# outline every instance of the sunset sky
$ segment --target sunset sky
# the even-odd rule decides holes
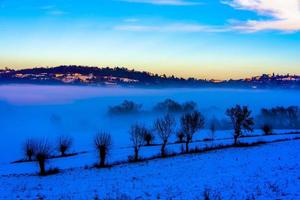
[[[248,77],[268,73],[283,73],[300,74],[300,0],[294,0],[50,0],[0,0],[0,67],[20,68],[42,66],[70,65],[69,64],[97,66],[120,66],[159,73],[174,74],[178,76],[189,77],[222,79]]]

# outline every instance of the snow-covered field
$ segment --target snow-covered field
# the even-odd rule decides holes
[[[86,169],[80,168],[72,170],[67,170],[60,174],[46,177],[42,177],[27,175],[20,175],[2,176],[0,179],[0,199],[96,199],[97,196],[100,199],[204,199],[203,191],[207,190],[212,200],[213,199],[300,199],[300,140],[293,141],[275,143],[249,148],[234,148],[214,151],[208,153],[189,155],[184,155],[172,158],[158,159],[142,163],[117,166],[110,169]]]
[[[73,151],[87,151],[93,148],[92,140],[95,134],[100,130],[109,131],[112,135],[114,148],[116,149],[128,146],[130,141],[128,133],[132,124],[136,122],[144,123],[151,128],[154,119],[159,115],[156,113],[151,113],[147,115],[139,115],[131,117],[111,118],[107,116],[107,110],[109,106],[119,104],[126,99],[131,100],[143,105],[142,110],[150,112],[155,104],[168,98],[171,98],[179,102],[194,101],[198,104],[198,109],[203,113],[206,118],[213,116],[218,116],[221,118],[226,118],[224,113],[227,108],[235,105],[235,104],[248,105],[255,115],[263,107],[271,107],[280,105],[285,106],[295,105],[300,107],[300,92],[291,90],[249,90],[227,89],[138,89],[67,86],[8,85],[0,85],[0,134],[1,138],[0,153],[0,165],[16,160],[21,159],[23,156],[21,147],[24,140],[30,137],[37,138],[45,137],[54,143],[57,137],[62,134],[73,136],[75,142]],[[205,137],[208,133],[204,130],[198,137]]]
[[[97,161],[97,155],[93,146],[93,137],[100,130],[108,131],[112,134],[113,144],[108,160],[109,164],[127,160],[133,153],[129,138],[129,131],[132,124],[138,122],[143,123],[149,127],[153,126],[153,120],[162,115],[152,111],[154,105],[166,99],[171,98],[181,103],[188,101],[194,101],[198,104],[198,108],[207,119],[215,115],[221,119],[227,117],[223,114],[227,108],[239,104],[249,106],[255,116],[263,106],[267,108],[278,106],[300,106],[300,92],[291,90],[259,90],[213,89],[138,89],[62,86],[2,85],[0,89],[0,199],[36,199],[40,198],[49,199],[92,199],[96,197],[118,199],[203,199],[203,192],[206,187],[211,195],[211,199],[263,199],[300,199],[297,195],[300,191],[300,162],[300,140],[269,144],[257,147],[226,149],[201,154],[180,156],[172,158],[154,160],[136,164],[125,164],[108,169],[85,169],[85,166],[93,166]],[[54,146],[57,138],[60,134],[69,135],[74,138],[74,144],[70,152],[77,152],[86,151],[86,153],[71,157],[51,159],[47,163],[47,168],[57,167],[63,171],[56,175],[45,177],[37,177],[38,165],[32,162],[14,164],[10,162],[23,158],[22,144],[26,138],[47,138]],[[203,148],[212,146],[232,144],[232,130],[217,130],[214,142],[202,140],[210,137],[210,130],[204,129],[196,134],[191,147]],[[142,104],[143,114],[128,117],[108,117],[107,112],[108,107],[118,104],[127,99]],[[273,130],[277,134],[270,136],[261,136],[261,130],[256,129],[253,134],[259,136],[240,138],[244,142],[256,142],[261,141],[270,142],[282,139],[292,139],[299,138],[300,134],[286,134],[297,130]],[[159,154],[160,146],[141,147],[140,157],[147,158]],[[171,144],[167,145],[167,152],[181,153],[182,144],[173,144],[176,140],[174,135],[170,140]],[[156,137],[155,144],[161,143]]]
[[[97,152],[93,149],[85,153],[74,156],[51,159],[48,160],[47,164],[47,168],[57,168],[65,170],[73,168],[88,167],[92,166],[98,162],[98,156]],[[209,147],[216,147],[222,145],[233,145],[233,140],[230,135],[231,131],[220,131],[218,137],[215,141],[203,141],[203,134],[199,133],[192,143],[190,144],[190,148],[194,149],[195,148],[201,149]],[[24,162],[22,163],[3,163],[0,167],[0,175],[19,174],[38,174],[38,166],[36,162]],[[240,138],[240,141],[244,143],[267,142],[271,142],[281,140],[289,140],[296,139],[300,138],[300,133],[290,134],[282,134],[281,135],[279,131],[277,135],[265,136],[260,136]],[[108,164],[112,164],[122,162],[128,162],[128,158],[133,155],[133,149],[131,146],[121,147],[122,148],[113,147],[109,154],[108,160]],[[146,159],[155,156],[159,155],[161,146],[157,145],[158,146],[145,146],[140,149],[140,154],[141,158]],[[181,153],[183,148],[184,148],[184,144],[180,143],[171,143],[167,145],[166,149],[169,154],[174,153]]]

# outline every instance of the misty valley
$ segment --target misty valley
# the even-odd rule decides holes
[[[204,126],[194,135],[197,140],[210,138],[212,121],[215,121],[216,130],[215,138],[231,138],[233,129],[229,119],[225,114],[225,110],[236,105],[248,106],[254,119],[254,133],[245,133],[251,135],[262,134],[262,126],[267,125],[271,126],[275,133],[287,132],[296,132],[299,127],[299,110],[295,111],[294,122],[288,122],[285,111],[279,112],[273,119],[267,111],[263,112],[263,108],[272,110],[278,107],[287,108],[291,106],[300,106],[300,95],[297,91],[289,90],[280,90],[276,91],[264,90],[210,89],[143,89],[64,86],[13,85],[4,85],[0,87],[1,133],[3,140],[1,147],[1,173],[6,173],[7,163],[23,158],[22,145],[27,138],[45,138],[54,143],[60,135],[67,135],[73,138],[74,143],[70,152],[83,152],[93,150],[93,138],[96,133],[102,131],[108,132],[112,135],[113,151],[119,151],[123,148],[128,149],[131,145],[129,132],[132,125],[137,123],[142,124],[153,132],[153,124],[156,119],[168,113],[174,116],[176,123],[170,142],[177,142],[176,134],[180,129],[180,117],[183,113],[198,110],[204,117]],[[119,153],[111,157],[114,161],[127,159],[126,154],[122,157]],[[153,143],[159,145],[160,139],[155,137]],[[91,163],[79,163],[83,166],[93,163],[95,159],[91,158]],[[16,170],[22,167],[15,165]],[[283,117],[286,122],[282,121]]]

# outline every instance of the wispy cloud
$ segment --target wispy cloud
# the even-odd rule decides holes
[[[199,1],[197,0],[119,0],[121,1],[135,3],[142,3],[149,4],[160,5],[164,5],[181,6],[185,6],[198,5],[203,4]]]
[[[270,19],[256,20],[252,20],[244,21],[236,23],[236,22],[232,24],[232,28],[236,30],[244,31],[249,32],[254,32],[266,30],[275,30],[287,32],[293,32],[300,31],[300,0],[227,0],[222,2],[236,9],[248,10],[256,12],[261,15],[265,16],[270,17]]]
[[[43,10],[48,10],[55,9],[55,5],[45,5],[39,8]]]
[[[215,26],[199,24],[176,23],[156,25],[134,24],[128,24],[116,26],[115,29],[124,31],[155,32],[225,32],[234,31],[246,33],[250,33],[269,30],[280,31],[288,33],[300,31],[300,0],[219,0],[224,4],[228,5],[235,9],[252,11],[263,17],[260,19],[250,19],[246,21],[234,20],[229,20],[228,23],[222,26]],[[139,3],[148,3],[162,5],[188,5],[201,4],[200,1],[182,0],[121,0],[123,1]]]
[[[117,30],[126,31],[145,32],[175,32],[173,33],[180,32],[186,32],[190,33],[201,32],[224,32],[229,31],[229,29],[225,27],[220,27],[208,26],[197,24],[192,24],[176,23],[178,24],[173,24],[153,25],[136,25],[138,24],[131,25],[123,25],[115,26],[114,29]]]
[[[57,10],[51,10],[47,12],[46,13],[50,15],[57,16],[61,16],[67,14],[67,12],[61,10],[55,9]]]
[[[133,23],[135,23],[139,21],[139,19],[137,18],[128,18],[124,19],[124,22]]]
[[[67,14],[68,13],[64,11],[57,8],[56,7],[55,5],[46,5],[39,8],[42,10],[44,10],[47,15],[59,16]]]

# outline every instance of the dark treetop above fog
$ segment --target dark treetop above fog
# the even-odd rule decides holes
[[[294,75],[271,75],[263,74],[265,75],[245,79],[221,81],[190,78],[186,79],[173,76],[160,75],[151,73],[150,72],[130,70],[126,68],[114,67],[116,68],[104,68],[80,66],[59,66],[50,68],[43,67],[17,70],[9,69],[0,70],[0,84],[13,83],[49,84],[86,85],[96,85],[109,86],[113,85],[128,86],[135,86],[140,87],[144,86],[157,87],[216,87],[239,88],[277,88],[300,89],[300,76]]]

